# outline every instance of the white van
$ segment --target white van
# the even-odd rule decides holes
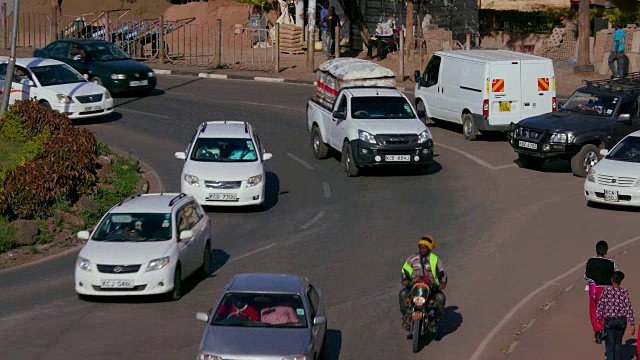
[[[415,91],[416,107],[418,111],[424,111],[428,118],[462,124],[465,139],[474,140],[479,131],[508,131],[511,123],[517,123],[523,119],[557,110],[555,78],[552,60],[532,55],[504,50],[458,50],[456,51],[438,51],[432,57],[421,77],[419,70],[415,72],[416,87]]]

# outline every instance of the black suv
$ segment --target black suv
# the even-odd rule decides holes
[[[605,148],[610,149],[625,136],[632,132],[640,129],[640,116],[638,103],[640,94],[640,72],[630,73],[625,79],[609,80],[584,81],[585,86],[576,90],[565,104],[559,105],[559,111],[521,120],[518,124],[512,123],[508,136],[510,144],[518,154],[520,162],[525,168],[540,169],[547,159],[556,158],[570,160],[572,172],[578,176],[585,177],[590,168],[602,158],[598,150]]]

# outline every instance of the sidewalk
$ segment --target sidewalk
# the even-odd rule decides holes
[[[571,289],[558,297],[547,310],[540,310],[530,327],[517,337],[511,347],[511,351],[504,357],[508,359],[527,360],[552,359],[604,359],[605,343],[599,345],[594,342],[594,336],[589,318],[588,297],[583,279],[575,283]],[[636,320],[636,330],[638,330],[638,322],[640,315],[640,282],[638,278],[640,271],[640,262],[636,261],[640,248],[636,247],[614,257],[619,269],[624,272],[625,276],[621,286],[629,290]],[[623,342],[626,346],[624,360],[632,360],[635,354],[637,333],[632,338],[628,327]]]

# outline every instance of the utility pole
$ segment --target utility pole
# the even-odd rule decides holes
[[[316,10],[316,0],[308,0],[308,28],[307,51],[307,65],[308,69],[312,72],[314,71],[315,43],[315,32]]]
[[[9,99],[11,92],[11,86],[14,72],[16,57],[16,50],[17,34],[19,14],[19,0],[15,0],[14,5],[13,27],[12,34],[11,54],[9,60],[6,72],[4,85],[2,102],[2,106],[0,110],[0,119],[4,114],[4,113],[8,108]]]
[[[589,9],[589,0],[581,0],[579,5],[578,28],[578,66],[575,70],[586,71],[592,71],[592,66],[590,56],[590,32]]]

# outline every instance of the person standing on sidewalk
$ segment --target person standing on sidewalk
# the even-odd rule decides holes
[[[323,48],[323,53],[328,60],[330,56],[331,37],[328,33],[330,11],[329,13],[329,1],[325,0],[322,8],[320,14],[320,28],[322,40]]]
[[[587,287],[589,294],[589,308],[590,318],[595,338],[595,342],[601,344],[600,335],[602,327],[598,325],[596,318],[596,309],[603,289],[607,286],[611,286],[611,278],[614,272],[618,270],[616,265],[613,260],[606,258],[608,250],[608,243],[603,240],[597,242],[596,247],[596,256],[589,259],[586,264],[584,277],[587,282]]]
[[[612,78],[616,79],[624,77],[625,47],[625,32],[623,29],[623,25],[620,21],[616,25],[616,30],[614,34],[613,45],[612,51],[611,51],[609,56],[608,63],[610,69],[612,73]],[[616,62],[617,67],[614,67],[614,62]]]
[[[603,326],[607,333],[606,340],[606,360],[622,360],[623,352],[622,341],[628,322],[631,327],[631,336],[635,335],[635,321],[630,298],[628,291],[620,286],[625,274],[620,271],[615,271],[611,278],[612,286],[604,289],[597,307],[596,316],[600,325]]]

